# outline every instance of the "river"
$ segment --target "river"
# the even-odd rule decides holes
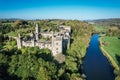
[[[99,47],[99,36],[100,35],[96,34],[92,36],[91,39],[90,44],[87,51],[86,56],[83,61],[83,72],[85,73],[86,77],[87,80],[114,80],[115,76],[113,72],[114,69],[113,68],[110,63],[105,56],[104,56]]]

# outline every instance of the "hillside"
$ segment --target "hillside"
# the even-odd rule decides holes
[[[91,21],[98,25],[105,26],[111,26],[109,27],[115,26],[120,28],[120,18],[113,18],[109,19],[101,19]]]

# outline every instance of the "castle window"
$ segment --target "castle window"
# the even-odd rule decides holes
[[[55,49],[58,50],[58,48]]]

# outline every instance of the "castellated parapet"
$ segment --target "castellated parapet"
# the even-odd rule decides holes
[[[23,46],[28,47],[26,46],[33,47],[38,46],[40,49],[47,48],[51,50],[54,56],[55,55],[61,53],[63,53],[64,48],[65,50],[69,48],[70,44],[70,40],[71,28],[70,26],[60,26],[58,27],[59,31],[60,32],[51,32],[53,31],[49,32],[41,32],[40,27],[39,28],[38,24],[36,24],[36,28],[35,28],[36,30],[35,35],[32,31],[30,35],[31,39],[26,41],[25,41],[21,38],[20,34],[18,35],[17,42],[18,49],[21,49],[22,47]],[[50,38],[50,40],[44,41],[40,39],[39,40],[39,36],[42,36],[44,38]]]

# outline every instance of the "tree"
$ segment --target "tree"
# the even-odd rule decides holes
[[[70,56],[66,56],[66,62],[65,60],[66,67],[71,73],[74,72],[78,71],[76,60],[76,59]]]
[[[106,32],[106,35],[109,36],[115,36],[120,37],[120,29],[117,27],[109,27]]]
[[[26,28],[26,27],[28,24],[28,22],[23,20],[16,20],[14,23],[14,27],[17,28]]]
[[[48,73],[46,69],[44,68],[46,67],[40,67],[38,72],[37,79],[38,80],[51,80],[51,78]]]
[[[17,76],[22,78],[23,79],[35,78],[37,74],[38,69],[38,65],[37,58],[33,55],[25,54],[21,54],[23,55],[16,55],[18,56],[14,55],[10,58],[12,59],[10,63],[8,64],[10,65],[9,72],[11,75],[17,75]]]
[[[8,67],[7,57],[1,53],[0,54],[0,78],[5,80],[6,79],[7,80],[9,77],[9,75],[7,71]]]
[[[83,80],[78,72],[76,75],[74,72],[72,75],[71,73],[70,80]]]

